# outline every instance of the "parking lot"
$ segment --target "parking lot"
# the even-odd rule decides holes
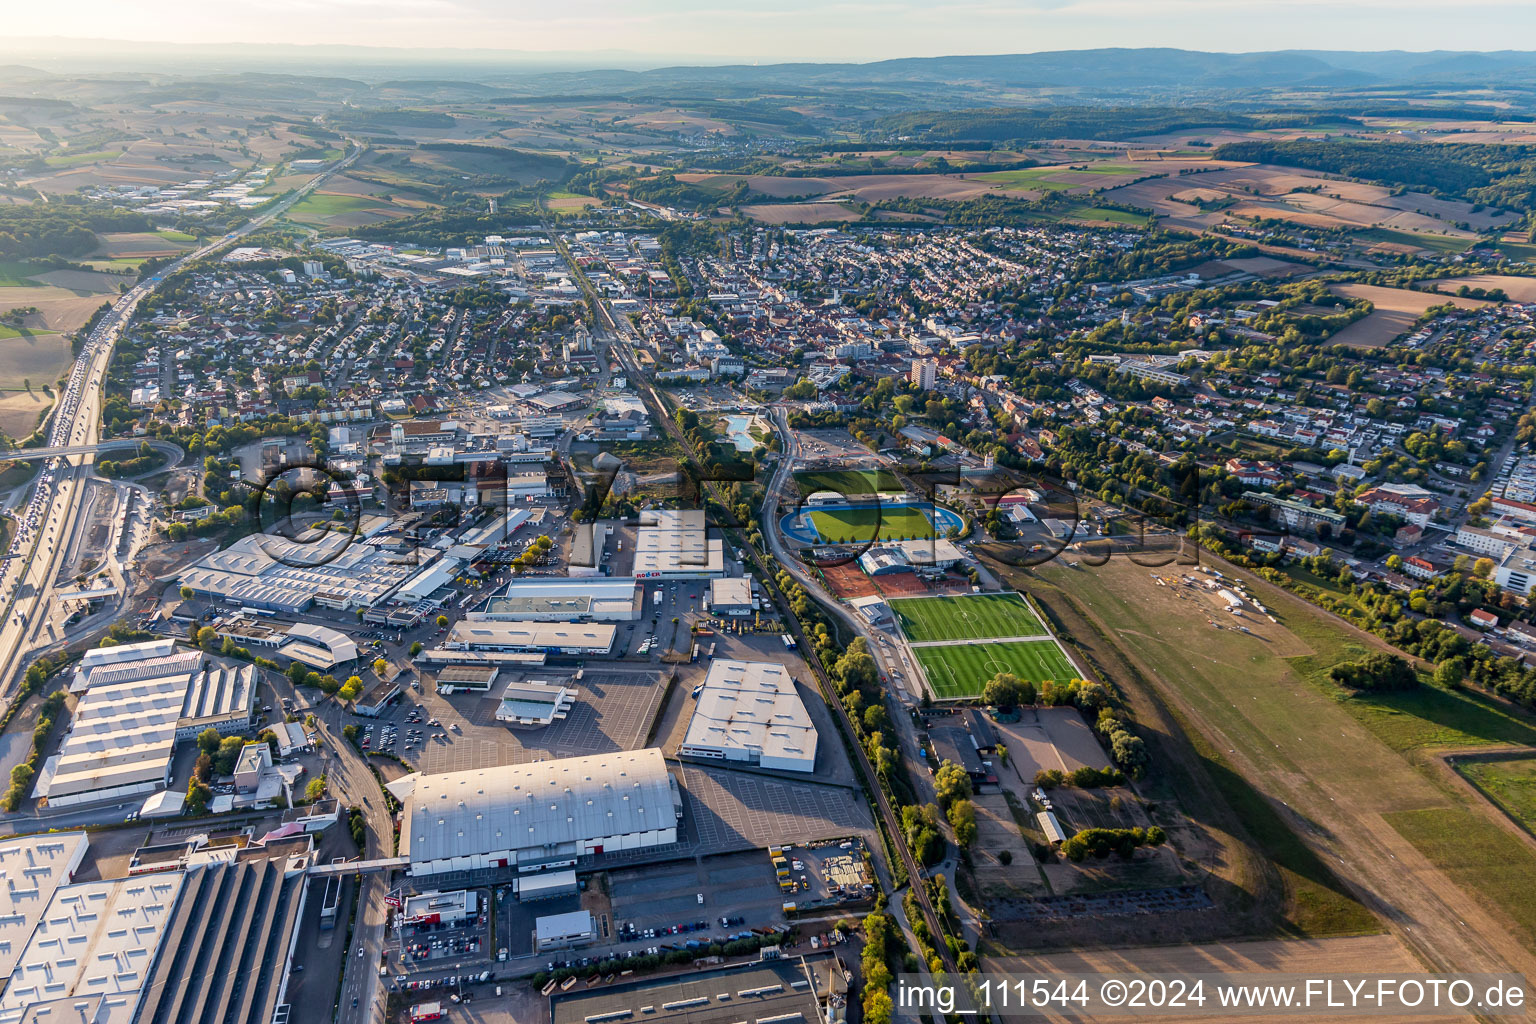
[[[859,792],[838,787],[687,764],[681,768],[685,798],[685,835],[697,852],[704,855],[853,835],[871,835],[874,827],[871,811]]]
[[[576,703],[566,718],[543,728],[512,730],[494,718],[507,674],[487,693],[461,693],[447,697],[431,692],[408,695],[442,725],[429,730],[427,741],[413,752],[399,752],[429,773],[476,769],[643,747],[665,689],[658,670],[605,664],[582,670],[582,679],[574,679],[574,669],[565,668],[531,672],[522,677],[574,688]],[[407,717],[410,709],[391,709],[390,720]]]

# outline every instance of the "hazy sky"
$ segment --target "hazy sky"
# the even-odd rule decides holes
[[[719,58],[849,60],[964,53],[999,53],[1106,46],[1174,46],[1194,49],[1246,51],[1292,48],[1380,50],[1527,48],[1536,46],[1536,6],[1528,0],[1372,0],[1344,3],[1316,0],[938,0],[925,3],[908,0],[764,0],[737,4],[722,0],[411,0],[196,0],[0,0],[0,37],[60,36],[193,43],[336,43],[368,46],[491,48],[540,51],[622,51],[710,60]]]

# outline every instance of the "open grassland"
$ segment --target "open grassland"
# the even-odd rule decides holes
[[[1383,647],[1377,640],[1239,570],[1281,622],[1285,635],[1251,635],[1213,626],[1204,593],[1155,584],[1147,570],[1120,558],[1101,567],[1075,570],[1047,566],[1038,572],[1079,602],[1096,627],[1128,653],[1183,723],[1207,763],[1207,770],[1261,848],[1289,861],[1290,914],[1307,922],[1349,921],[1351,915],[1325,863],[1383,902],[1431,962],[1486,969],[1532,966],[1528,937],[1536,926],[1536,901],[1509,898],[1509,879],[1536,872],[1536,849],[1503,841],[1511,834],[1490,808],[1468,811],[1465,792],[1429,768],[1435,749],[1536,743],[1536,726],[1501,705],[1473,694],[1425,688],[1413,693],[1371,697],[1344,692],[1328,679],[1331,667]],[[1448,872],[1437,835],[1454,818],[1465,856],[1456,872]],[[1465,849],[1470,840],[1498,853],[1496,861]],[[1301,838],[1304,848],[1282,846],[1286,830]]]
[[[977,644],[969,643],[917,647],[912,649],[927,676],[936,696],[941,699],[978,698],[987,681],[1000,672],[1007,672],[1037,684],[1047,680],[1065,682],[1079,675],[1054,640],[1042,640]]]
[[[818,533],[824,541],[835,544],[931,538],[935,535],[933,523],[920,509],[901,505],[879,505],[844,509],[814,509],[809,513]]]
[[[944,597],[893,599],[890,604],[908,640],[915,643],[949,640],[1040,636],[1045,634],[1045,628],[1019,595],[1012,593]]]
[[[1511,818],[1532,834],[1536,836],[1536,755],[1531,756],[1481,760],[1458,760],[1454,769],[1473,784]]]
[[[794,473],[794,478],[802,493],[808,495],[820,491],[834,492],[849,497],[854,497],[884,493],[898,493],[904,490],[899,480],[890,472],[878,470],[820,470]]]

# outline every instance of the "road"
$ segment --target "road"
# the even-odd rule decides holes
[[[65,553],[71,546],[76,531],[89,525],[80,512],[86,482],[94,475],[94,446],[98,445],[102,386],[114,347],[138,306],[166,276],[275,220],[331,176],[351,165],[365,149],[355,143],[348,155],[313,178],[269,210],[234,231],[187,254],[123,294],[89,334],[55,410],[47,446],[79,453],[51,456],[39,477],[29,504],[17,514],[19,528],[0,576],[0,592],[6,602],[0,616],[0,696],[9,702],[32,652],[59,639],[49,616],[55,582]]]
[[[602,341],[611,353],[616,351],[630,381],[636,385],[653,418],[668,432],[686,453],[694,450],[673,418],[666,414],[666,405],[634,355],[632,327],[627,320],[617,322],[576,264],[564,242],[546,226],[545,230],[576,277],[598,322],[593,339]],[[875,798],[875,810],[881,817],[896,853],[902,860],[929,929],[937,941],[939,954],[948,973],[959,973],[953,955],[939,937],[944,935],[925,884],[926,874],[904,842],[899,820],[862,745],[855,740],[849,745]],[[781,616],[795,635],[803,657],[812,669],[822,695],[839,719],[839,726],[850,739],[858,735],[810,643],[781,595],[770,587]],[[763,506],[763,534],[775,545],[778,541],[771,517],[777,506],[777,496],[794,462],[794,435],[783,425],[785,447]],[[764,580],[774,576],[762,554],[742,539],[734,544],[748,554]],[[839,603],[822,601],[834,614],[860,632],[859,625]],[[713,482],[704,479],[700,485],[721,508],[730,506]],[[773,551],[781,567],[804,574],[794,559],[785,557],[780,548]],[[915,759],[908,758],[909,767],[916,765]],[[813,584],[812,594],[821,590]]]
[[[364,757],[343,734],[346,724],[367,724],[328,698],[313,707],[285,676],[267,674],[277,694],[294,700],[298,713],[315,715],[329,795],[341,802],[344,818],[348,807],[361,808],[367,821],[367,846],[361,857],[365,860],[394,856],[393,821],[385,806],[383,794]],[[335,1019],[345,1024],[384,1022],[386,990],[378,971],[386,940],[388,874],[372,872],[358,877],[356,917],[341,982],[339,1007]],[[320,1018],[315,1008],[307,1008],[296,1019],[311,1020]],[[338,827],[348,828],[345,819]]]

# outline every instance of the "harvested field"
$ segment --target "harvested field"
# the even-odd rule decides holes
[[[107,258],[133,257],[138,258],[176,254],[191,248],[192,243],[177,240],[155,232],[125,232],[99,235],[100,244],[98,254]]]
[[[751,219],[768,224],[791,224],[836,222],[854,220],[858,215],[855,211],[837,203],[824,202],[816,203],[745,205],[741,207],[742,212]]]
[[[1453,293],[1462,286],[1475,289],[1479,288],[1487,290],[1502,289],[1511,300],[1517,302],[1536,302],[1536,277],[1508,275],[1481,274],[1463,277],[1445,278],[1425,283],[1424,287],[1435,286],[1445,292]]]
[[[1449,301],[1462,308],[1475,308],[1489,304],[1482,300],[1433,295],[1429,293],[1354,283],[1329,285],[1329,291],[1348,298],[1366,298],[1375,306],[1372,313],[1344,328],[1329,338],[1329,343],[1361,348],[1377,348],[1385,345],[1409,330],[1427,308]]]
[[[45,384],[50,385],[67,372],[72,360],[71,346],[67,338],[59,333],[24,335],[0,339],[0,391],[25,390],[27,380],[38,391]]]
[[[19,440],[29,436],[35,428],[42,413],[52,405],[52,400],[43,395],[39,388],[31,392],[14,392],[0,395],[0,432],[9,437]]]
[[[0,311],[29,306],[39,309],[38,316],[29,319],[29,326],[55,332],[71,331],[85,323],[96,309],[109,300],[105,292],[81,293],[63,288],[40,286],[0,287]]]

